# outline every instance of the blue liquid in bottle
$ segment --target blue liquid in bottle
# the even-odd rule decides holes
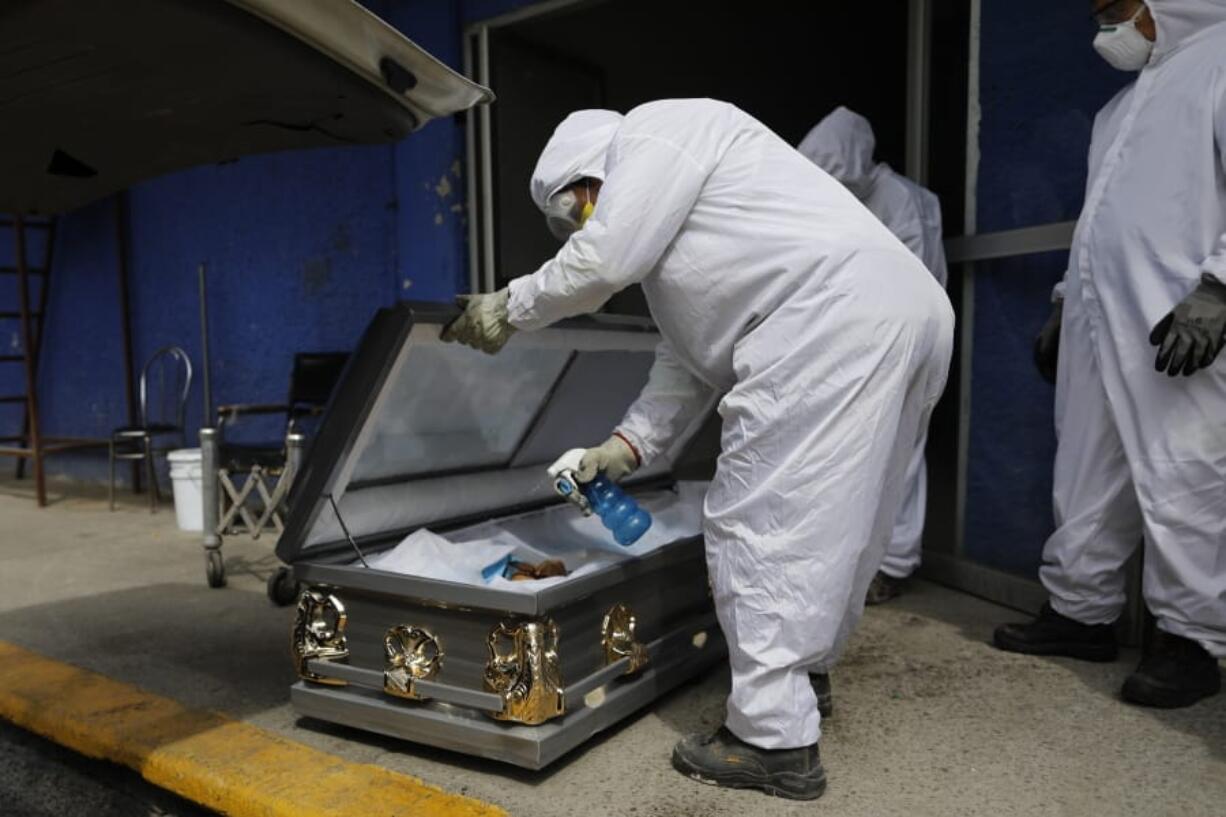
[[[589,502],[593,510],[601,519],[605,527],[611,531],[616,542],[624,547],[634,544],[652,525],[652,517],[617,485],[602,474],[598,474],[591,482],[581,485],[580,489]]]

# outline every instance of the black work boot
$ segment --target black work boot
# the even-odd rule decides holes
[[[881,571],[877,571],[866,592],[865,605],[872,606],[887,602],[901,595],[905,589],[906,579],[895,578]]]
[[[811,673],[810,682],[817,699],[818,711],[823,719],[831,717],[833,713],[833,698],[830,677],[828,673]]]
[[[1222,689],[1218,661],[1197,642],[1158,630],[1152,643],[1136,669],[1124,682],[1121,693],[1124,700],[1139,705],[1160,708],[1177,708],[1189,706],[1204,698],[1217,694]]]
[[[1014,623],[1001,625],[995,630],[994,643],[997,648],[1007,651],[1035,655],[1061,656],[1096,662],[1115,661],[1118,653],[1113,624],[1085,625],[1057,613],[1047,602],[1033,621],[1026,623]]]
[[[708,784],[726,787],[759,789],[770,795],[799,800],[811,800],[821,796],[826,786],[826,777],[821,764],[818,745],[795,749],[775,750],[760,749],[740,740],[724,726],[710,736],[694,734],[682,739],[675,747],[672,758],[673,766],[688,777]]]

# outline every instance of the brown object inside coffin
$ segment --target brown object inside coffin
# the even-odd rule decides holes
[[[523,581],[536,580],[569,575],[563,562],[559,560],[546,560],[537,564],[515,561],[509,563],[506,570],[507,578],[512,581]]]

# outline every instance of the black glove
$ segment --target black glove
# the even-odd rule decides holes
[[[1050,315],[1037,336],[1034,345],[1034,359],[1037,368],[1042,377],[1050,383],[1055,383],[1056,379],[1063,301],[1055,300]]]
[[[1201,283],[1154,327],[1150,335],[1150,343],[1160,347],[1156,359],[1156,371],[1165,371],[1172,377],[1181,373],[1189,375],[1212,364],[1222,348],[1226,337],[1226,285],[1209,273],[1201,275]]]

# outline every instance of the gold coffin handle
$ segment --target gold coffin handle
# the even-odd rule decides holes
[[[315,683],[339,686],[347,685],[344,680],[320,676],[308,670],[308,661],[315,660],[345,663],[349,656],[345,632],[347,625],[347,614],[344,606],[338,598],[321,588],[310,588],[303,591],[298,602],[295,619],[291,633],[291,649],[298,677]]]
[[[499,623],[491,632],[488,639],[489,660],[485,672],[484,685],[486,690],[500,696],[503,702],[502,711],[491,713],[495,719],[530,725],[537,725],[565,714],[564,688],[557,651],[559,632],[557,624],[549,618]]]
[[[630,659],[624,675],[630,675],[640,672],[649,662],[649,655],[645,647],[635,639],[636,616],[628,606],[620,602],[613,606],[604,617],[601,630],[606,667],[623,659]]]
[[[444,654],[441,644],[435,636],[425,629],[403,625],[390,628],[386,633],[384,641],[385,651],[384,691],[390,695],[411,700],[424,700],[415,687],[417,681],[434,679],[441,671]]]

